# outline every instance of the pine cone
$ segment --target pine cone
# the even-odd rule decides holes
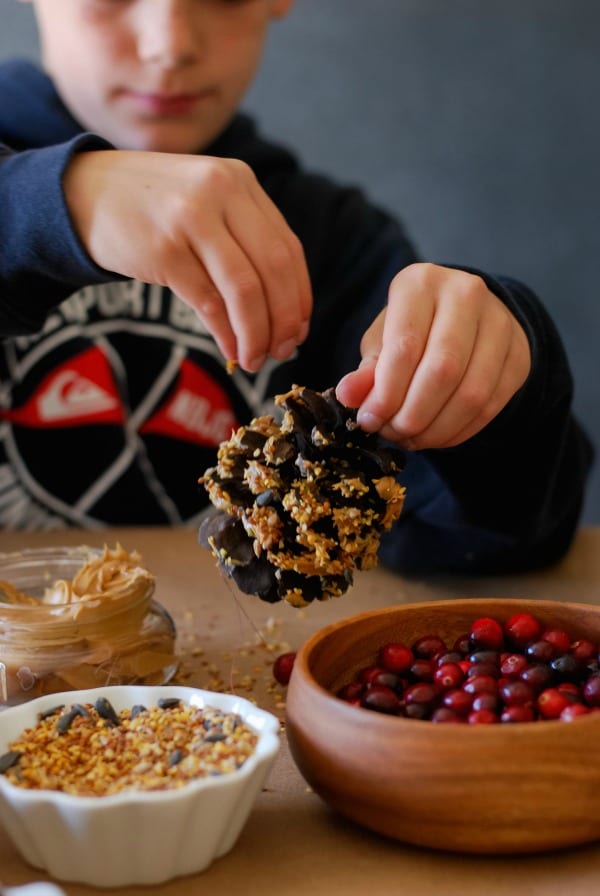
[[[369,569],[376,564],[381,534],[390,528],[402,511],[405,490],[395,479],[405,462],[402,452],[386,445],[376,434],[364,432],[356,422],[356,413],[339,403],[332,388],[322,394],[296,385],[290,392],[274,399],[285,411],[280,425],[270,416],[255,418],[249,426],[242,426],[219,448],[217,465],[207,470],[200,479],[217,511],[203,520],[199,532],[200,543],[210,548],[221,566],[244,593],[254,594],[271,603],[284,599],[296,607],[343,594],[352,583],[354,570]]]

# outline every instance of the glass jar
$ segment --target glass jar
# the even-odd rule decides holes
[[[172,678],[178,665],[175,655],[175,626],[168,612],[153,599],[155,579],[140,563],[139,554],[129,554],[118,545],[115,549],[81,546],[33,549],[0,555],[0,706],[14,705],[47,693],[119,684],[164,684]]]

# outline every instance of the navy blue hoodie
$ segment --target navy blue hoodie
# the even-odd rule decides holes
[[[329,388],[358,363],[360,336],[386,302],[388,286],[395,272],[419,259],[398,222],[369,203],[361,192],[304,171],[290,151],[260,138],[251,119],[239,114],[214,144],[201,150],[211,155],[238,158],[248,163],[303,243],[316,301],[309,338],[289,362],[269,361],[256,376],[237,370],[230,376],[215,343],[191,310],[167,289],[125,279],[95,266],[74,232],[61,188],[62,175],[73,152],[109,147],[101,138],[85,133],[63,105],[50,80],[31,63],[15,61],[0,66],[0,377],[0,526],[7,528],[98,527],[105,525],[196,524],[207,499],[196,483],[233,427],[272,409],[272,397],[295,383],[317,389]],[[543,306],[526,287],[510,279],[480,274],[522,324],[530,341],[533,364],[528,381],[503,412],[478,435],[457,448],[411,454],[401,479],[408,493],[401,519],[382,547],[382,561],[404,572],[431,570],[505,572],[553,563],[567,550],[579,519],[593,449],[572,415],[572,380],[561,341]]]

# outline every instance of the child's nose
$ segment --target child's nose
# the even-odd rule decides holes
[[[200,40],[198,32],[198,4],[191,0],[153,0],[139,5],[139,20],[137,24],[138,54],[143,61],[155,63],[165,68],[177,67],[194,60],[198,53]]]

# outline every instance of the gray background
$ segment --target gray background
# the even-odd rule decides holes
[[[600,121],[600,4],[595,0],[299,0],[287,19],[273,25],[262,70],[244,105],[257,115],[264,131],[295,147],[307,164],[345,181],[362,184],[372,197],[401,217],[423,256],[433,261],[461,263],[521,278],[543,298],[563,335],[576,379],[576,409],[600,451],[600,419],[596,409],[600,387],[597,381],[600,305],[596,300],[599,277]],[[14,0],[0,0],[0,59],[19,54],[37,58],[36,36],[31,8]],[[588,495],[584,521],[600,523],[600,457]]]

